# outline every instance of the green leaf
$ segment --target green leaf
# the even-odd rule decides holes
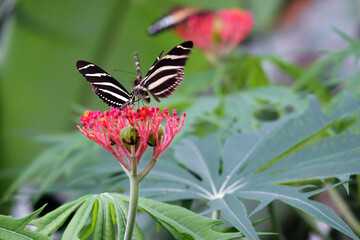
[[[186,110],[186,114],[187,114],[185,123],[186,129],[185,127],[179,132],[180,136],[185,134],[196,130],[196,126],[199,121],[199,119],[202,119],[206,117],[206,115],[215,112],[215,111],[219,104],[219,100],[215,98],[209,97],[205,97],[201,98]]]
[[[41,211],[45,208],[45,204],[44,206],[37,210],[31,214],[23,218],[17,219],[14,218],[9,216],[0,215],[0,239],[13,240],[50,240],[51,238],[41,233],[36,232],[25,228],[29,223],[32,219],[39,215]]]
[[[359,39],[355,38],[353,38],[347,35],[339,29],[333,27],[333,30],[343,38],[350,44],[349,49],[349,54],[352,54],[356,57],[357,61],[360,57],[360,43]]]
[[[115,233],[114,224],[117,229],[117,239],[123,239],[125,231],[127,211],[124,200],[128,197],[121,197],[119,194],[105,193],[97,195],[87,195],[76,200],[63,205],[53,211],[38,219],[31,222],[30,224],[36,226],[38,231],[43,234],[50,235],[62,226],[63,226],[66,220],[70,220],[62,235],[62,239],[87,239],[91,236],[92,239],[115,239]],[[141,240],[145,238],[136,224],[134,231],[133,239],[137,239]]]
[[[62,235],[62,239],[89,239],[115,239],[115,232],[117,232],[116,239],[123,239],[125,231],[127,214],[128,210],[126,204],[129,200],[128,196],[115,193],[103,193],[95,195],[87,195],[76,200],[63,205],[53,211],[38,219],[31,222],[30,224],[36,226],[39,235],[42,234],[51,235],[55,230],[64,225],[66,219],[71,219]],[[223,222],[219,220],[215,220],[204,217],[194,213],[184,208],[143,198],[139,198],[139,209],[147,213],[164,227],[176,239],[232,239],[242,237],[242,233],[235,231],[231,232],[220,226]],[[145,238],[136,224],[134,231],[133,239],[143,240]],[[114,226],[115,225],[118,231],[115,231]],[[26,222],[30,222],[31,218]]]
[[[37,227],[36,231],[46,235],[50,236],[63,224],[78,207],[80,205],[86,200],[86,196],[75,201],[65,204],[53,211],[49,213],[44,217],[31,221],[31,225],[35,226]]]
[[[342,63],[346,59],[350,56],[354,56],[357,61],[360,57],[360,42],[358,39],[352,38],[334,27],[335,31],[349,43],[349,46],[339,51],[327,51],[325,55],[315,61],[296,78],[296,81],[293,87],[296,90],[301,90],[305,89],[309,92],[316,95],[322,100],[328,102],[332,97],[329,90],[327,85],[333,81],[334,79],[338,79],[339,70]],[[328,71],[329,66],[331,67],[331,71]],[[344,88],[343,90],[350,91]],[[356,68],[356,61],[354,65]],[[341,85],[337,86],[341,88]]]
[[[23,185],[30,181],[49,191],[58,191],[58,188],[50,189],[50,187],[63,182],[58,180],[59,178],[63,179],[71,175],[79,169],[90,172],[94,170],[90,168],[94,163],[98,164],[98,159],[109,153],[100,150],[99,146],[85,138],[80,132],[76,132],[70,134],[54,136],[44,136],[38,137],[38,140],[49,145],[48,149],[40,154],[29,167],[25,169],[8,189],[4,195],[7,199],[13,194]],[[76,178],[71,180],[72,181],[65,186],[68,188],[75,184],[80,179]],[[94,191],[94,186],[101,186],[99,180],[96,180],[97,184],[93,184],[89,187]],[[112,159],[106,158],[112,164],[117,164]],[[83,177],[87,175],[83,173],[82,175],[77,174],[77,177]],[[103,168],[107,168],[106,162],[104,162]],[[86,165],[80,168],[79,165],[86,163]],[[113,165],[108,168],[114,169]],[[96,167],[98,171],[102,168]],[[86,190],[85,186],[82,186],[84,190]]]
[[[350,94],[355,97],[359,98],[360,96],[360,91],[359,93],[360,85],[360,80],[359,82],[360,76],[360,71],[359,71],[350,77],[345,79],[343,79],[338,83],[342,86],[343,86],[341,91],[340,91],[333,97],[331,101],[326,107],[327,112],[332,112],[334,109],[336,105],[338,105],[342,98],[344,93],[343,94],[344,91]],[[359,134],[360,132],[360,124],[355,124],[353,124],[350,129],[353,133],[355,133]],[[347,120],[351,122],[355,121],[357,123],[359,123],[360,121],[360,116],[359,114],[352,116],[352,119]],[[346,121],[344,125],[347,125]]]
[[[237,124],[241,130],[254,129],[258,129],[264,121],[276,120],[278,118],[291,112],[298,112],[302,110],[305,105],[303,100],[291,90],[282,86],[268,86],[270,87],[259,88],[249,91],[238,92],[225,96],[223,105],[224,111],[223,115],[213,120],[226,126],[230,126],[230,130],[234,129],[230,121]],[[257,113],[262,113],[263,111],[272,112],[276,115],[275,119],[262,119],[257,116]]]
[[[330,100],[330,94],[323,83],[321,83],[318,79],[319,75],[323,73],[326,67],[332,62],[332,58],[322,58],[316,61],[301,74],[296,81],[293,87],[296,91],[300,90],[305,89],[310,93],[316,94],[317,96],[321,97],[326,100]]]
[[[243,237],[243,234],[237,232],[231,233],[220,232],[220,230],[215,231],[214,227],[222,224],[222,221],[208,218],[201,216],[181,207],[155,201],[150,199],[140,198],[139,203],[139,209],[146,212],[167,229],[171,229],[172,235],[178,239],[202,239],[206,240],[217,239],[231,239],[236,238]]]
[[[227,64],[225,73],[229,75],[224,84],[227,85],[227,91],[232,92],[235,90],[245,88],[243,87],[250,88],[254,88],[269,85],[270,81],[267,76],[261,64],[263,59],[261,57],[246,55],[240,58],[232,58]]]
[[[263,56],[264,60],[268,60],[269,61],[280,69],[285,73],[289,75],[295,79],[297,79],[301,74],[304,70],[299,66],[295,64],[284,60],[276,56]]]
[[[111,215],[111,209],[110,211],[111,206],[109,203],[108,199],[106,197],[105,201],[101,201],[99,205],[99,209],[97,211],[97,216],[95,229],[93,237],[93,239],[100,239],[98,240],[105,239],[115,239],[115,237],[112,218]]]
[[[240,218],[240,216],[246,216],[247,214],[246,208],[242,202],[232,195],[226,195],[222,198],[219,198],[214,200],[209,203],[211,208],[220,210],[222,216],[235,226],[241,226],[242,232],[243,230],[244,235],[251,239],[258,239],[254,230],[250,227],[248,226],[252,225],[251,221],[248,219]],[[236,206],[236,208],[232,207]]]
[[[360,136],[347,133],[326,138],[326,132],[338,121],[360,110],[360,102],[346,94],[342,101],[330,117],[323,114],[315,98],[309,97],[309,108],[300,115],[289,115],[275,122],[264,124],[258,133],[252,132],[244,134],[235,133],[223,143],[219,134],[213,134],[203,139],[187,138],[175,146],[175,156],[181,164],[174,164],[174,161],[160,161],[149,175],[148,183],[142,183],[142,194],[159,200],[168,201],[179,199],[206,199],[210,207],[209,211],[221,210],[225,213],[221,215],[252,240],[256,238],[246,210],[236,198],[258,200],[260,203],[250,215],[262,209],[274,200],[279,200],[301,210],[334,228],[355,239],[359,239],[338,215],[332,209],[321,203],[308,199],[310,197],[329,188],[313,189],[309,190],[307,185],[302,186],[301,181],[309,179],[318,179],[322,180],[329,177],[336,177],[346,181],[351,174],[360,174],[360,163],[359,148]],[[299,186],[295,187],[286,185],[287,182],[296,182]],[[336,187],[335,183],[329,187]]]

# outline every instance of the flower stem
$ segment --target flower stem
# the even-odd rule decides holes
[[[272,227],[273,227],[273,231],[277,233],[278,234],[276,239],[283,240],[287,239],[285,237],[278,218],[277,217],[276,212],[274,208],[274,204],[273,202],[268,205],[268,211],[270,215],[270,219]]]
[[[359,185],[360,181],[360,175],[356,175],[355,177],[356,179],[357,184],[358,182],[357,187],[357,199],[360,199],[360,183]],[[359,2],[360,4],[360,1]]]
[[[125,233],[124,240],[131,240],[133,234],[133,230],[135,225],[135,221],[138,203],[139,195],[139,188],[140,182],[138,177],[137,174],[136,157],[132,157],[131,159],[132,165],[132,170],[129,176],[130,184],[130,196],[129,209],[128,213],[126,229]]]
[[[225,64],[221,63],[219,63],[216,67],[213,79],[213,84],[215,93],[217,97],[223,97],[222,81],[224,77],[225,69]]]
[[[335,204],[335,206],[341,213],[341,214],[345,220],[355,232],[358,235],[360,235],[360,222],[359,222],[354,214],[337,190],[333,188],[332,188],[328,190],[328,192],[330,197]]]
[[[139,174],[139,181],[141,181],[150,171],[154,166],[157,160],[157,158],[153,158],[149,163],[147,167]]]

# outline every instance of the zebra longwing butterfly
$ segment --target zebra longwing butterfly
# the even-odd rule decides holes
[[[176,7],[171,10],[171,11],[161,18],[159,19],[152,25],[148,28],[148,34],[151,35],[155,35],[160,32],[164,30],[168,29],[183,23],[191,17],[196,15],[200,15],[205,14],[212,12],[211,10],[207,10],[195,8],[185,7]]]
[[[183,70],[187,59],[193,46],[193,41],[186,41],[176,46],[162,57],[162,51],[159,56],[158,56],[146,75],[145,77],[142,77],[138,56],[135,52],[135,58],[137,73],[137,77],[133,85],[133,91],[130,93],[114,78],[104,70],[92,63],[80,60],[76,64],[77,69],[86,79],[90,83],[95,94],[109,106],[122,109],[129,105],[134,104],[137,98],[142,99],[149,103],[150,101],[149,92],[157,102],[161,98],[166,98],[172,95],[183,79],[184,74]]]

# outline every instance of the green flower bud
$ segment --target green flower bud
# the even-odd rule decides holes
[[[148,140],[148,145],[152,147],[155,146],[156,146],[155,134],[152,131],[149,135]],[[158,130],[158,140],[160,144],[161,137],[164,135],[163,128],[160,123]]]
[[[130,125],[128,125],[122,129],[120,133],[120,137],[126,148],[130,151],[131,151],[131,145],[135,145],[135,149],[136,151],[140,143],[139,139],[139,135],[137,129]]]

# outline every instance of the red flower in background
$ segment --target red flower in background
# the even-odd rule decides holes
[[[212,62],[221,57],[226,56],[242,41],[249,35],[253,25],[253,19],[252,14],[253,13],[236,8],[228,10],[221,10],[217,12],[208,12],[191,16],[182,23],[175,26],[175,33],[180,37],[188,40],[192,40],[196,46],[204,51]]]

